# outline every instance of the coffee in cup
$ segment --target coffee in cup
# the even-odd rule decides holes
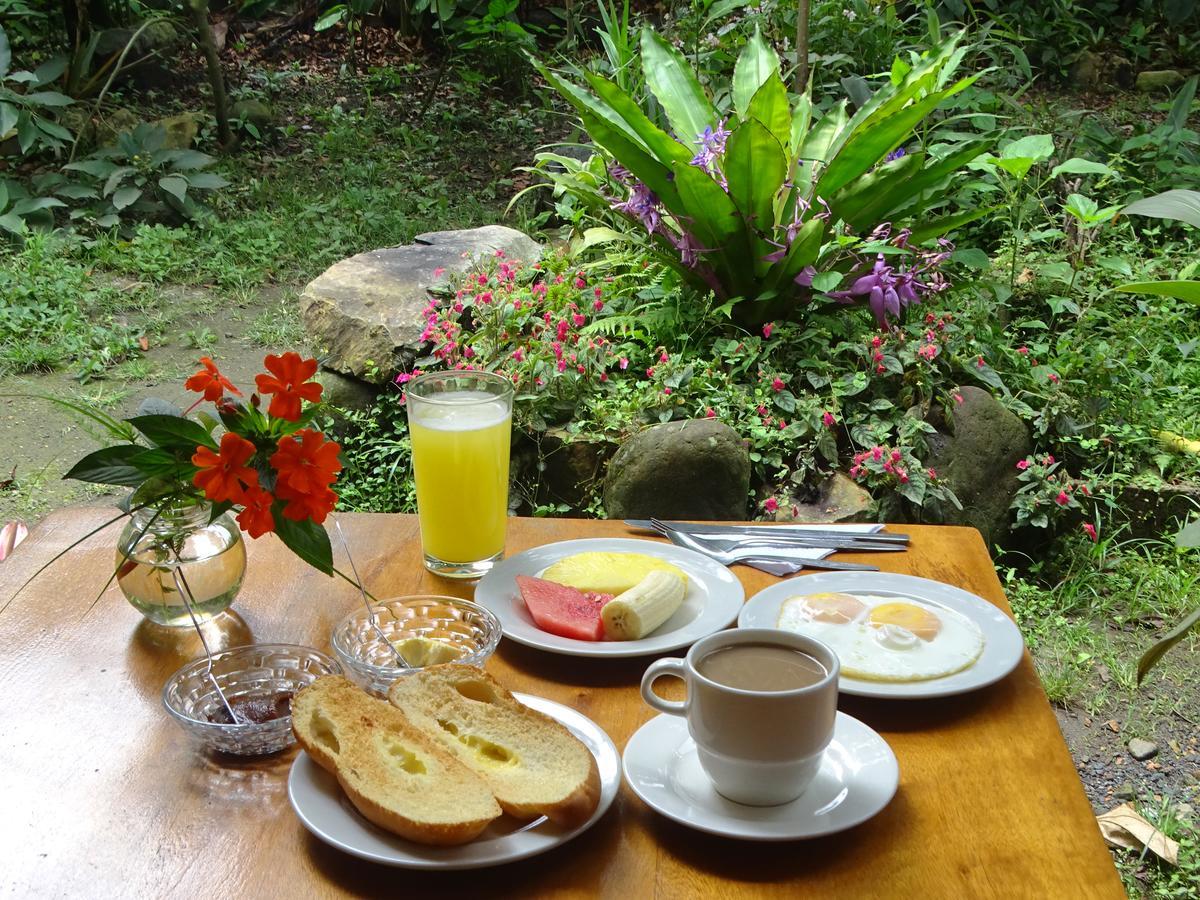
[[[685,658],[659,659],[646,670],[640,687],[645,701],[660,712],[685,716],[701,765],[720,794],[733,801],[758,806],[783,804],[800,796],[818,772],[824,751],[832,739],[837,706],[838,659],[829,646],[809,637],[771,629],[736,629],[716,633],[694,644]],[[682,702],[665,701],[652,691],[653,682],[667,673],[684,679],[688,698]]]

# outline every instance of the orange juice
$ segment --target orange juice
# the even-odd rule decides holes
[[[482,391],[464,390],[434,394],[435,402],[424,402],[409,390],[409,423],[420,527],[425,555],[441,562],[464,564],[492,559],[504,550],[507,511],[511,425],[511,399]]]

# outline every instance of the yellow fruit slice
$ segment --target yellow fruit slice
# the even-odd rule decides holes
[[[566,557],[558,561],[545,570],[540,577],[544,579],[585,591],[617,595],[629,590],[639,583],[652,571],[662,571],[677,576],[686,588],[688,579],[683,571],[659,558],[644,554],[594,551],[581,553]]]
[[[410,666],[417,667],[436,665],[453,661],[459,658],[461,654],[460,649],[443,641],[431,639],[421,636],[412,636],[392,643]]]

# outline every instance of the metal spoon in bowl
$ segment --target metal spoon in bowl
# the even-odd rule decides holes
[[[335,518],[334,524],[362,597],[363,602],[367,610],[370,625],[389,648],[403,667],[410,669],[414,668],[405,658],[379,625],[373,608],[370,603],[359,573],[354,562],[350,549],[339,520]]]

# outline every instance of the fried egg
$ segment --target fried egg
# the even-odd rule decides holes
[[[907,597],[838,593],[819,593],[788,598],[782,605],[777,625],[781,629],[813,637],[829,645],[839,657],[843,674],[856,679],[889,682],[905,682],[927,680],[954,674],[974,664],[984,649],[984,636],[978,625],[955,611]]]

